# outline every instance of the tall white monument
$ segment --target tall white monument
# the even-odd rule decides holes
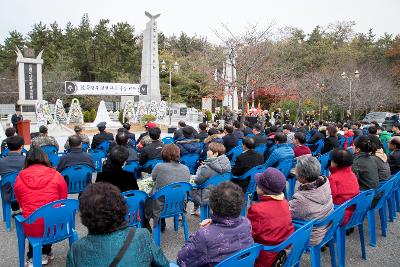
[[[141,85],[147,85],[147,95],[140,96],[140,100],[144,100],[145,102],[149,102],[153,101],[160,102],[161,100],[159,78],[159,70],[158,47],[158,35],[157,24],[156,20],[161,14],[154,15],[154,16],[147,12],[144,13],[151,20],[146,23],[146,28],[143,34],[142,64],[141,69]]]
[[[97,124],[101,122],[106,122],[106,126],[110,128],[114,128],[119,127],[122,125],[118,122],[116,122],[111,120],[104,101],[102,100],[101,99],[97,112],[96,117],[94,121],[90,126],[93,127],[97,127]]]
[[[43,50],[39,53],[37,57],[35,58],[33,49],[24,49],[24,56],[17,46],[16,51],[17,57],[16,61],[18,65],[18,77],[19,97],[18,104],[22,106],[22,111],[34,112],[35,105],[38,100],[43,100],[42,77],[42,67],[43,61],[42,56]]]
[[[238,98],[236,82],[236,73],[235,62],[236,56],[233,50],[234,49],[232,49],[227,52],[225,62],[223,66],[223,72],[222,76],[224,80],[225,84],[224,93],[223,106],[230,106],[234,111],[238,111]]]

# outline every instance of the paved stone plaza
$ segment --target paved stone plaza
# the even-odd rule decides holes
[[[388,234],[387,238],[382,238],[379,231],[377,238],[377,248],[367,246],[367,253],[368,261],[362,260],[358,235],[357,231],[347,238],[347,266],[394,266],[400,266],[400,260],[398,250],[400,246],[400,220],[399,218],[393,223],[389,223],[388,228]],[[0,223],[0,266],[5,267],[18,266],[18,260],[17,243],[15,227],[13,222],[11,232],[5,231],[5,223]],[[167,222],[167,229],[162,235],[162,248],[169,260],[174,261],[177,254],[184,242],[182,226],[177,233],[173,231],[173,223],[170,218]],[[47,266],[65,266],[66,255],[68,250],[68,241],[64,241],[53,246],[53,251],[56,259]],[[189,233],[193,233],[198,228],[199,218],[188,214],[187,217],[189,229]],[[77,215],[76,228],[80,238],[86,235],[87,231],[80,221],[79,215]],[[322,266],[330,266],[330,261],[329,252],[322,252]],[[303,256],[302,266],[310,266],[309,256],[307,254]],[[368,230],[365,231],[366,241],[369,241]],[[192,207],[189,203],[188,210]],[[379,228],[379,219],[377,219],[378,226]],[[368,228],[366,223],[365,229]]]

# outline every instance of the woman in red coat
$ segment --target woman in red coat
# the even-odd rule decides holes
[[[257,185],[257,193],[260,197],[260,203],[253,202],[253,203],[248,212],[248,218],[252,225],[252,233],[254,241],[257,243],[270,246],[279,244],[288,238],[294,231],[288,203],[282,192],[286,185],[286,178],[278,169],[272,168],[268,168],[262,173],[256,174],[255,178]],[[276,259],[277,253],[262,251],[255,264],[256,267],[267,267],[272,266]]]
[[[38,148],[31,148],[26,158],[24,171],[23,169],[17,177],[14,187],[15,196],[22,210],[22,214],[25,218],[44,205],[54,201],[67,198],[68,191],[66,183],[62,175],[54,169],[49,166],[51,166],[49,161],[47,155]],[[43,220],[40,219],[32,224],[24,224],[23,226],[25,235],[33,237],[42,237],[44,232],[44,227]],[[44,245],[42,248],[42,264],[47,264],[49,260],[52,260],[54,256],[51,252],[51,245]],[[27,255],[27,265],[32,267],[32,258],[33,252],[32,247],[29,243],[29,247]]]
[[[353,159],[353,155],[349,151],[345,149],[336,149],[331,152],[331,163],[329,181],[334,205],[339,205],[354,197],[360,193],[358,181],[356,176],[352,170]],[[351,207],[346,210],[342,224],[343,226],[347,223],[354,211],[354,207]]]

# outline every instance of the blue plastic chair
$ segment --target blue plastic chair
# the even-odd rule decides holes
[[[284,161],[279,164],[277,168],[279,170],[283,173],[289,183],[289,194],[288,194],[285,186],[284,193],[286,198],[290,200],[293,197],[295,185],[296,180],[294,180],[294,184],[292,180],[296,178],[294,178],[288,179],[290,172],[293,166],[293,161]]]
[[[353,213],[346,225],[341,225],[338,229],[336,233],[336,237],[338,249],[338,266],[345,266],[346,254],[346,230],[354,227],[358,226],[360,238],[362,257],[364,259],[366,259],[365,243],[364,234],[364,230],[363,223],[368,211],[369,211],[372,200],[375,194],[373,189],[366,191],[362,192],[347,202],[347,208],[355,206]]]
[[[65,200],[60,200],[49,203],[41,207],[31,214],[29,217],[25,218],[21,215],[16,215],[15,220],[17,235],[20,267],[24,267],[25,247],[25,237],[29,241],[33,248],[33,266],[37,267],[42,265],[42,245],[46,245],[56,243],[68,238],[70,247],[78,238],[78,235],[75,229],[75,215],[79,205],[79,201],[75,199],[63,199]],[[31,224],[41,218],[42,218],[44,223],[44,231],[42,237],[32,237],[26,236],[23,230],[23,223],[27,224]]]
[[[254,245],[246,249],[239,251],[225,259],[215,266],[216,267],[233,267],[231,266],[239,267],[243,267],[254,266],[254,264],[256,260],[263,248],[263,246],[259,244],[254,244]]]
[[[144,164],[146,165],[143,165],[143,169],[146,169],[151,168],[151,170],[154,170],[155,166],[160,163],[163,163],[163,160],[161,159],[153,159],[148,161]]]
[[[10,151],[8,147],[4,148],[6,149],[3,149],[2,154],[1,152],[0,158],[8,156]],[[24,148],[22,148],[21,153],[21,155],[26,156],[26,154],[29,152]]]
[[[140,167],[138,161],[127,161],[123,167],[123,170],[129,172],[133,174],[134,179],[137,179],[138,175],[138,171]]]
[[[169,136],[167,137],[162,138],[162,142],[165,144],[173,144],[174,142],[174,138]]]
[[[393,222],[396,218],[397,216],[395,211],[400,212],[400,194],[399,190],[400,186],[400,170],[397,174],[393,175],[390,179],[394,181],[393,184],[393,189],[391,194],[388,200],[389,212],[389,221]]]
[[[263,249],[264,251],[273,252],[278,252],[283,250],[286,248],[291,247],[289,254],[287,256],[283,266],[286,267],[296,266],[300,266],[300,262],[301,258],[309,243],[311,232],[313,227],[314,221],[310,221],[305,224],[298,229],[287,239],[281,243],[277,245],[273,246],[264,246]]]
[[[87,152],[89,149],[89,144],[87,143],[82,143],[82,150],[83,152]]]
[[[188,238],[188,227],[185,216],[185,203],[187,198],[187,194],[191,191],[192,187],[189,183],[183,182],[179,182],[177,183],[173,183],[169,185],[162,188],[152,195],[151,198],[153,200],[159,199],[160,197],[164,197],[164,204],[159,218],[157,222],[154,222],[153,237],[156,245],[160,246],[161,240],[161,219],[173,217],[174,219],[174,227],[175,231],[178,231],[179,216],[183,217],[182,218],[182,223],[184,231],[184,236],[186,241]]]
[[[144,208],[145,202],[148,197],[147,193],[144,192],[139,190],[129,190],[131,191],[122,192],[122,196],[125,198],[128,208],[128,210],[126,216],[126,222],[127,220],[129,226],[135,226],[139,228],[143,227],[142,223],[142,219],[143,219],[145,215],[144,212]]]
[[[306,137],[306,142],[308,142],[311,137],[311,133],[309,132],[307,132]]]
[[[55,168],[57,167],[60,161],[60,156],[57,154],[47,154],[48,156],[48,158],[52,166]]]
[[[229,172],[226,173],[214,176],[208,179],[202,184],[195,186],[194,187],[194,188],[199,189],[211,188],[218,185],[219,184],[226,181],[230,181],[232,174]],[[201,221],[210,217],[210,209],[208,204],[209,203],[200,205],[200,217]]]
[[[347,206],[347,203],[344,203],[338,207],[329,214],[328,216],[321,220],[315,221],[313,227],[318,228],[316,227],[330,226],[324,237],[319,244],[312,246],[308,246],[306,250],[310,251],[311,262],[311,266],[315,267],[317,266],[321,266],[321,247],[328,243],[330,253],[331,261],[331,266],[336,266],[335,243],[335,235],[337,230],[341,223],[342,223]],[[293,220],[294,224],[303,224],[305,222]]]
[[[235,164],[236,158],[243,152],[243,148],[240,144],[240,146],[236,146],[236,147],[231,149],[230,151],[225,154],[230,160],[231,164],[231,166],[234,166]]]
[[[328,176],[329,176],[330,173],[329,168],[330,167],[329,164],[331,151],[328,152],[320,156],[318,159],[321,165],[321,175]]]
[[[22,148],[21,152],[21,156],[22,155],[26,156],[28,152],[25,148]]]
[[[180,157],[180,163],[186,165],[189,169],[191,174],[193,175],[196,173],[199,159],[200,158],[199,154],[187,154]]]
[[[1,153],[0,158],[8,156],[8,155],[10,151],[8,147],[7,147],[3,149]]]
[[[63,176],[67,183],[68,187],[68,193],[71,194],[75,194],[80,193],[84,191],[88,185],[92,183],[92,176],[95,171],[91,166],[81,164],[83,165],[78,164],[80,165],[76,165],[68,167],[63,170],[62,169],[61,175]]]
[[[106,141],[104,141],[99,144],[96,149],[104,151],[106,153],[110,152],[109,151],[109,148],[110,144],[114,141],[108,140]]]
[[[95,150],[88,151],[91,156],[95,165],[95,168],[97,172],[101,172],[102,171],[102,167],[103,159],[105,159],[107,155],[106,154],[104,151],[95,149]]]
[[[58,151],[57,147],[52,145],[42,145],[44,146],[40,146],[40,149],[44,152],[49,155],[52,154],[56,154],[57,156]]]
[[[254,148],[254,151],[262,155],[264,155],[265,151],[267,148],[266,144],[262,144]]]
[[[386,237],[387,233],[387,208],[386,210],[387,201],[391,194],[393,189],[394,180],[390,179],[383,184],[380,188],[376,189],[375,195],[382,195],[377,203],[375,207],[374,207],[368,211],[368,225],[370,240],[369,245],[375,247],[376,245],[376,221],[375,217],[377,209],[379,211],[380,219],[381,226],[382,236]]]
[[[0,182],[0,187],[2,203],[3,221],[7,222],[6,223],[6,230],[9,231],[11,230],[11,202],[16,201],[14,193],[14,185],[19,172],[12,172],[2,175]],[[6,185],[7,184],[11,185],[10,186],[11,192],[11,198],[9,202],[5,202],[3,192],[4,194],[3,189]]]
[[[250,204],[252,203],[252,199],[254,194],[256,191],[256,185],[255,178],[254,178],[256,173],[261,173],[266,169],[265,165],[260,165],[252,168],[246,172],[246,173],[239,177],[231,177],[238,180],[242,180],[246,179],[250,177],[250,180],[247,189],[245,193],[245,204],[242,210],[241,214],[242,216],[246,216],[247,208],[249,199],[250,197]]]
[[[321,151],[324,145],[324,140],[321,139],[319,140],[314,144],[310,144],[306,143],[305,145],[309,147],[311,149],[312,153],[313,156],[317,156]],[[311,148],[315,148],[314,150]]]
[[[241,138],[239,138],[237,142],[237,146],[242,146],[243,142],[243,139]]]
[[[292,160],[288,161],[290,160],[286,161],[284,161],[279,164],[277,168],[279,170],[283,173],[285,177],[288,177],[293,166],[293,162]]]

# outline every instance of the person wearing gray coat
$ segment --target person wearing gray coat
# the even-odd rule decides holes
[[[150,194],[152,195],[162,188],[176,182],[185,182],[189,183],[190,176],[190,172],[187,166],[179,163],[180,159],[180,151],[178,147],[174,144],[168,144],[163,147],[161,153],[162,158],[165,163],[158,163],[154,168],[152,172],[152,179],[154,182],[154,186]],[[163,196],[160,198],[152,200],[148,198],[145,203],[145,218],[143,224],[145,228],[151,229],[149,221],[152,217],[154,223],[158,222],[159,218],[164,206],[164,198]],[[162,232],[165,228],[165,219],[162,219]]]
[[[194,180],[195,184],[200,185],[207,181],[210,178],[214,176],[226,173],[231,171],[231,165],[229,160],[225,154],[225,148],[223,144],[217,143],[211,143],[208,147],[207,154],[207,159],[198,169],[195,176]],[[191,214],[197,214],[198,207],[203,204],[207,204],[209,200],[210,189],[205,188],[203,189],[196,189],[192,190],[191,194],[193,202],[195,207]]]
[[[315,219],[319,220],[323,219],[331,213],[334,208],[329,181],[325,176],[319,176],[320,172],[321,166],[317,159],[310,155],[298,157],[296,167],[296,176],[301,184],[298,189],[298,191],[293,195],[293,199],[289,203],[291,215],[293,219],[297,219],[309,221]],[[314,227],[310,238],[310,246],[318,245],[321,242],[329,228],[329,225],[318,228]]]

